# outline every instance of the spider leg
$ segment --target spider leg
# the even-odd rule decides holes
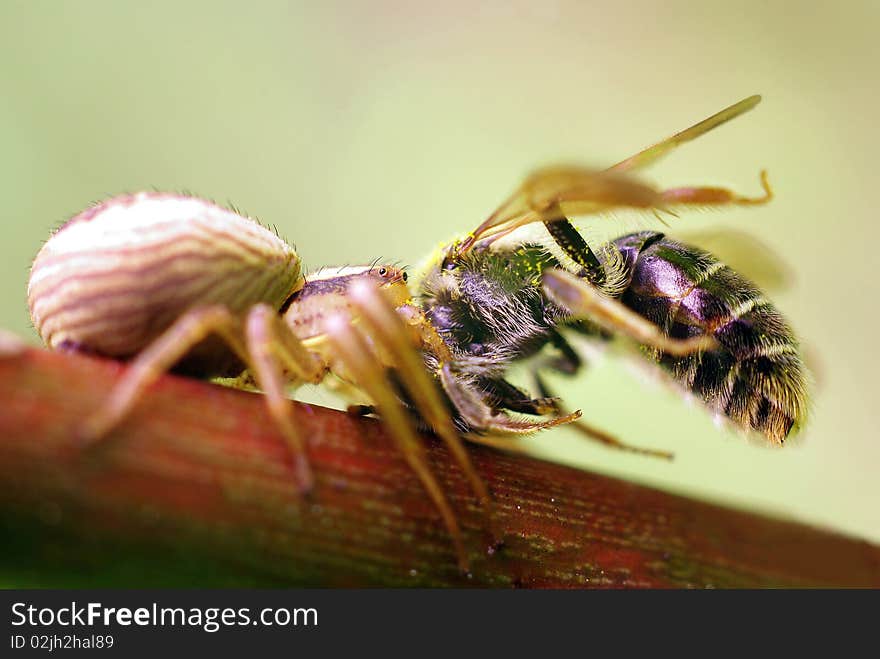
[[[391,387],[385,376],[384,369],[360,331],[353,326],[348,314],[338,313],[325,320],[326,337],[351,375],[375,403],[384,423],[409,464],[419,478],[439,512],[452,538],[458,557],[459,567],[464,571],[468,571],[468,562],[461,531],[454,513],[438,481],[430,469],[425,452],[396,393]]]
[[[81,445],[86,446],[97,443],[122,421],[130,413],[145,389],[171,368],[196,345],[210,335],[218,335],[244,363],[248,362],[246,349],[242,340],[239,321],[223,306],[207,306],[192,309],[183,315],[135,358],[102,407],[86,419],[78,430],[78,438]]]
[[[304,445],[294,418],[294,407],[285,395],[285,378],[279,373],[273,357],[281,360],[298,378],[309,381],[319,381],[324,369],[290,334],[276,329],[280,322],[276,311],[267,305],[257,305],[249,312],[245,343],[240,322],[223,306],[210,306],[193,309],[182,316],[134,359],[124,376],[114,388],[106,404],[84,422],[79,431],[80,442],[84,445],[94,444],[104,437],[128,415],[146,388],[172,367],[196,345],[212,334],[220,337],[255,376],[260,387],[267,394],[267,406],[287,444],[295,465],[298,485],[304,491],[310,488],[313,481],[305,455]]]
[[[487,488],[477,473],[453,424],[449,411],[440,396],[435,384],[427,373],[422,358],[413,345],[412,337],[402,319],[378,288],[365,282],[356,282],[349,287],[349,295],[360,317],[369,329],[372,335],[393,358],[398,367],[397,372],[414,402],[418,412],[444,442],[468,479],[474,492],[484,507],[491,509],[491,501]],[[418,330],[428,325],[419,324]]]
[[[667,336],[658,326],[630,309],[618,300],[607,297],[589,282],[563,270],[554,268],[544,271],[543,288],[547,295],[557,304],[569,310],[575,318],[587,318],[609,331],[629,337],[639,343],[675,356],[681,356],[711,350],[717,347],[717,343],[711,335],[696,336],[685,339],[678,339]]]
[[[257,304],[249,311],[246,323],[246,334],[249,339],[249,345],[260,345],[269,347],[282,364],[301,381],[316,384],[321,383],[328,372],[327,366],[318,356],[307,349],[304,344],[283,321],[277,311],[265,304]]]
[[[306,454],[306,444],[295,418],[295,407],[285,394],[289,380],[278,366],[280,362],[300,381],[316,383],[322,380],[326,372],[326,366],[314,355],[308,352],[282,321],[276,310],[264,304],[258,304],[249,311],[245,325],[245,334],[250,367],[260,388],[266,396],[266,403],[271,416],[282,433],[295,466],[298,485],[302,491],[310,491],[314,481]]]

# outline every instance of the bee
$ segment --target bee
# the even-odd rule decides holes
[[[469,563],[455,513],[428,465],[417,429],[428,430],[444,441],[491,519],[491,499],[461,440],[489,433],[522,434],[573,423],[595,439],[624,450],[669,457],[668,453],[633,446],[583,423],[580,411],[565,412],[540,375],[547,371],[577,374],[583,360],[569,341],[574,333],[603,340],[622,337],[716,413],[779,444],[805,418],[806,374],[795,337],[787,322],[756,286],[711,255],[654,231],[642,231],[590,246],[569,219],[627,208],[661,214],[688,206],[761,206],[773,197],[765,172],[761,172],[762,195],[750,198],[716,186],[658,190],[632,174],[679,146],[753,108],[761,98],[754,95],[606,170],[561,166],[535,171],[491,216],[468,235],[439,248],[414,282],[403,269],[389,264],[324,269],[304,275],[296,250],[253,219],[195,197],[155,192],[116,196],[77,214],[49,238],[34,260],[27,288],[32,323],[48,347],[131,361],[106,402],[77,429],[83,446],[96,443],[124,421],[147,386],[171,369],[204,378],[242,373],[265,393],[267,410],[288,445],[300,490],[310,490],[314,480],[289,390],[305,383],[328,383],[353,402],[360,413],[377,413],[427,491],[449,531],[462,569]],[[511,368],[534,358],[535,394],[508,382]]]

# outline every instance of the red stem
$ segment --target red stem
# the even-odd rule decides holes
[[[34,548],[59,529],[71,536],[64,553],[75,558],[77,547],[111,546],[122,541],[160,558],[173,551],[221,565],[232,582],[283,585],[456,585],[570,587],[641,587],[880,586],[880,547],[801,525],[710,505],[602,476],[481,447],[470,449],[478,470],[492,491],[504,547],[491,553],[484,517],[461,475],[440,443],[428,440],[430,459],[463,525],[473,570],[466,576],[458,572],[452,546],[437,513],[379,423],[315,406],[299,405],[318,486],[308,498],[297,498],[284,445],[264,410],[262,397],[170,375],[151,388],[131,418],[104,444],[84,454],[74,449],[71,429],[103,400],[122,367],[111,362],[32,349],[10,349],[0,360],[0,520],[13,529],[21,523],[38,525]]]

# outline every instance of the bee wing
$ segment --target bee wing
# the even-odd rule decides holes
[[[756,237],[744,231],[719,227],[705,230],[676,231],[675,237],[690,245],[703,249],[711,253],[734,270],[752,281],[761,289],[768,292],[781,292],[790,288],[795,278],[794,270],[778,252]]]
[[[605,170],[565,165],[549,167],[536,171],[467,238],[460,244],[459,253],[467,252],[478,240],[494,240],[530,223],[560,221],[572,216],[599,214],[617,209],[630,209],[655,211],[682,204],[701,205],[752,204],[765,203],[772,195],[764,172],[761,177],[765,195],[757,198],[741,197],[724,188],[690,187],[661,191],[630,176],[628,172],[652,163],[678,146],[696,138],[755,107],[762,100],[758,94],[743,100]]]
[[[651,146],[609,168],[609,171],[625,172],[644,167],[653,163],[679,146],[692,140],[737,117],[754,108],[761,100],[761,95],[753,95],[726,108],[706,119]]]
[[[563,220],[570,216],[590,215],[599,214],[621,208],[649,210],[663,205],[662,192],[630,176],[623,174],[570,165],[558,165],[541,169],[528,176],[512,195],[493,212],[480,226],[475,229],[462,245],[461,252],[467,251],[476,241],[503,236],[522,226],[536,222],[550,222]]]

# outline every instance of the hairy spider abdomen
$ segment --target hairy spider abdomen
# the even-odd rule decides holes
[[[33,263],[28,286],[28,301],[34,326],[50,349],[74,345],[81,351],[117,358],[129,358],[139,353],[188,310],[201,306],[221,305],[238,317],[259,302],[278,308],[302,283],[299,258],[292,247],[253,220],[202,199],[176,194],[146,192],[117,196],[88,209],[69,220],[45,242]],[[188,355],[184,370],[202,375],[226,374],[232,355],[216,341],[208,341]]]

